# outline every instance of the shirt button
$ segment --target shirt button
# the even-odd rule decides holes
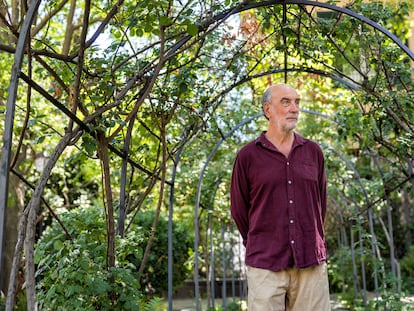
[[[290,165],[289,161],[288,163],[287,161],[287,165]]]
[[[292,184],[292,181],[290,180],[289,179],[288,184]]]
[[[293,240],[291,240],[291,244],[294,244],[296,242]]]
[[[293,200],[289,200],[289,203],[292,204],[293,202]]]
[[[294,220],[290,220],[290,223],[293,224],[294,222]]]

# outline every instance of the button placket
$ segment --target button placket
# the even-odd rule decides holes
[[[295,222],[294,201],[294,197],[293,180],[293,176],[290,163],[291,162],[287,161],[286,166],[287,188],[288,211],[289,227],[289,240],[291,245],[294,246],[295,242]]]

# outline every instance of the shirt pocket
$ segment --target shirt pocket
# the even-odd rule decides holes
[[[304,162],[299,164],[299,169],[297,173],[299,177],[304,179],[307,180],[314,181],[318,181],[318,168],[315,164],[311,163]]]

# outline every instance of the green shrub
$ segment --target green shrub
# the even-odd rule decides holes
[[[167,288],[167,244],[168,234],[166,229],[167,225],[167,219],[160,217],[157,233],[147,265],[140,284],[137,279],[139,269],[153,217],[153,213],[144,213],[136,223],[131,226],[123,239],[116,238],[116,265],[110,272],[106,267],[106,240],[105,217],[98,209],[75,209],[59,216],[66,226],[73,239],[67,239],[60,225],[55,222],[44,232],[36,247],[35,256],[37,267],[37,294],[41,310],[142,310],[159,299],[148,300]],[[174,225],[174,258],[175,264],[174,279],[176,286],[185,279],[186,275],[182,262],[175,260],[186,260],[188,253],[189,240],[184,230]]]
[[[151,250],[145,271],[143,273],[141,282],[147,295],[151,296],[155,294],[160,295],[168,290],[168,237],[168,222],[166,218],[160,217],[157,228],[156,237],[152,245]],[[176,221],[173,225],[173,275],[174,287],[182,285],[187,278],[189,272],[185,264],[189,258],[189,249],[193,246],[193,242],[185,227]],[[152,225],[154,217],[154,212],[147,212],[142,214],[137,218],[136,223],[140,228],[145,228],[145,241],[150,233],[149,229]],[[140,257],[136,257],[136,253],[128,258],[133,262],[140,262]],[[142,248],[147,244],[141,243]]]

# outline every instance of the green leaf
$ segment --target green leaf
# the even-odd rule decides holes
[[[88,135],[86,135],[82,137],[82,145],[89,156],[91,156],[95,153],[96,149],[96,142],[93,138]]]
[[[43,136],[38,137],[36,141],[37,144],[39,144],[43,142],[45,140],[46,136],[43,135]]]
[[[171,25],[172,21],[172,19],[168,17],[164,16],[161,16],[160,19],[160,24],[164,26],[166,26]]]
[[[63,246],[63,244],[61,240],[57,240],[55,241],[54,241],[53,245],[53,249],[56,250],[60,250]]]
[[[34,126],[37,122],[37,118],[32,118],[30,119],[29,119],[28,123],[28,127]]]
[[[187,26],[187,33],[188,33],[193,36],[197,35],[198,31],[198,26],[195,24],[190,24],[188,25]]]

